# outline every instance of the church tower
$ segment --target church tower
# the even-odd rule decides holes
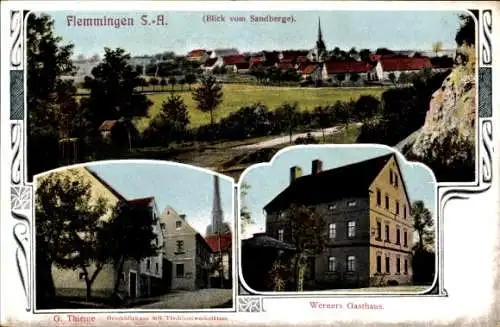
[[[316,42],[315,53],[316,57],[319,62],[322,62],[327,54],[326,46],[323,39],[323,36],[321,28],[321,22],[319,16],[318,18],[318,37]]]
[[[213,203],[211,215],[212,213],[212,223],[207,228],[206,232],[206,236],[215,235],[222,233],[226,233],[230,231],[229,226],[223,222],[223,213],[221,201],[220,186],[219,180],[219,176],[215,175],[213,180],[214,184]]]

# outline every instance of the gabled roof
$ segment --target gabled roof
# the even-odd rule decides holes
[[[118,122],[118,120],[105,120],[100,126],[98,129],[100,131],[110,131],[115,127]]]
[[[193,49],[195,50],[191,50],[188,54],[188,57],[199,57],[203,56],[206,52],[204,49]]]
[[[371,66],[366,63],[362,62],[354,61],[330,61],[325,63],[325,67],[328,74],[349,73],[365,73],[371,71]]]
[[[369,187],[381,170],[393,156],[397,160],[394,154],[391,153],[386,155],[328,170],[323,171],[316,175],[307,175],[298,178],[266,205],[263,209],[269,212],[282,209],[287,207],[294,203],[307,205],[321,203],[348,197],[368,197]]]
[[[254,65],[260,63],[264,61],[264,58],[261,56],[252,56],[249,60],[249,64],[252,65]]]
[[[384,71],[414,71],[432,67],[430,59],[426,57],[406,58],[386,58],[382,57],[379,61]]]
[[[304,67],[302,74],[311,74],[318,69],[318,65],[316,64],[308,64],[308,65]]]
[[[229,233],[225,233],[220,235],[221,236],[215,235],[213,235],[205,237],[205,239],[207,243],[211,248],[213,252],[217,252],[222,251],[231,250],[232,239],[232,235],[229,231]]]
[[[245,57],[241,55],[232,55],[228,56],[225,56],[223,57],[223,61],[225,65],[233,65],[237,64],[246,63]]]

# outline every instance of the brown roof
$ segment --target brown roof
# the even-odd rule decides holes
[[[195,50],[191,50],[188,54],[188,57],[199,57],[203,56],[206,52],[204,49],[193,49]]]
[[[362,62],[352,61],[331,61],[325,63],[326,69],[328,74],[349,73],[365,73],[371,71],[371,66],[366,63]]]
[[[306,68],[304,68],[302,73],[305,74],[311,74],[318,69],[318,65],[316,64],[310,64],[306,66],[304,67]]]
[[[379,61],[381,64],[384,71],[414,71],[432,67],[431,62],[428,57],[418,57],[416,58],[383,58]]]
[[[223,59],[225,65],[233,65],[237,64],[244,63],[246,62],[245,57],[241,55],[233,55],[229,56],[224,56]]]
[[[105,120],[100,126],[98,129],[100,131],[110,131],[115,127],[118,122],[117,120]]]

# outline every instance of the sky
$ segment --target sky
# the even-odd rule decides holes
[[[163,163],[143,163],[122,161],[122,162],[105,163],[89,165],[90,169],[96,173],[127,199],[131,199],[154,196],[160,213],[169,205],[175,209],[179,214],[186,214],[186,219],[201,235],[205,236],[206,227],[211,223],[211,213],[213,201],[214,183],[213,174],[183,165],[175,165]],[[232,201],[234,191],[233,185],[227,177],[219,178],[222,206],[224,217],[224,221],[229,223],[232,229],[233,223],[234,207]]]
[[[281,153],[273,160],[271,165],[263,164],[250,169],[242,176],[242,181],[250,186],[248,193],[241,201],[249,209],[254,224],[248,227],[243,238],[251,237],[252,233],[265,232],[265,214],[263,207],[288,186],[290,179],[290,166],[301,166],[303,175],[309,175],[311,171],[311,164],[314,159],[319,159],[323,161],[323,170],[331,169],[381,156],[393,152],[390,148],[385,147],[363,146],[358,146],[339,147],[335,148],[327,147],[294,148]],[[408,163],[399,155],[398,160],[411,203],[421,199],[433,215],[436,211],[435,206],[437,197],[434,176],[429,169],[418,163]]]
[[[459,25],[458,12],[444,11],[363,11],[301,11],[289,12],[285,11],[265,12],[252,11],[240,12],[108,12],[89,12],[53,11],[48,13],[53,17],[55,34],[63,38],[63,43],[71,43],[75,45],[74,54],[89,56],[96,54],[102,55],[105,46],[111,48],[122,47],[132,55],[153,54],[168,51],[185,54],[190,50],[198,48],[212,49],[216,48],[235,47],[242,51],[297,49],[313,49],[317,37],[318,21],[320,17],[324,40],[329,50],[337,46],[346,50],[352,47],[373,49],[384,47],[399,50],[431,50],[432,44],[441,40],[445,49],[455,48],[454,38]],[[68,25],[68,16],[79,18],[111,17],[116,18],[133,18],[134,25],[117,28],[111,26],[87,27]],[[250,23],[250,15],[267,15],[294,16],[294,23]],[[164,15],[167,25],[141,25],[141,15],[147,15],[148,23],[160,14]],[[211,23],[204,23],[203,18],[207,14],[219,14],[225,17],[225,22]],[[232,16],[245,16],[248,20],[243,23],[229,21]]]

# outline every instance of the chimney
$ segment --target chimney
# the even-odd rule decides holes
[[[294,166],[290,168],[290,183],[294,182],[296,179],[302,176],[302,170],[301,168],[297,166]]]
[[[312,165],[311,174],[313,175],[317,175],[322,172],[322,168],[323,164],[321,160],[317,159],[312,161]]]
[[[186,214],[180,214],[179,217],[183,220],[185,220],[186,216]]]

